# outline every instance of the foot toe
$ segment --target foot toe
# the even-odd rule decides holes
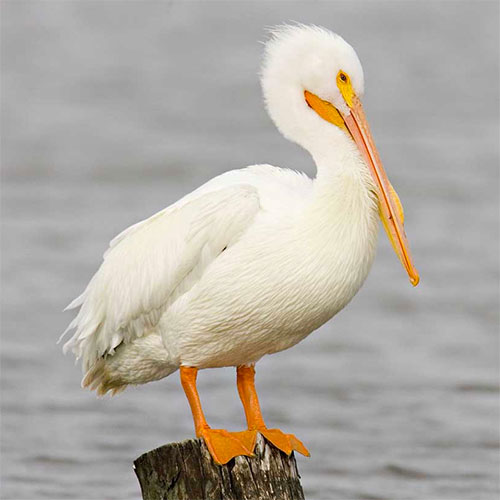
[[[259,429],[259,432],[270,442],[276,447],[288,455],[290,455],[293,450],[290,438],[279,429],[269,429]]]
[[[216,463],[220,465],[226,464],[228,462],[233,458],[240,455],[253,456],[252,452],[236,437],[234,435],[223,429],[206,429],[201,432],[201,436],[204,440],[211,455]]]
[[[291,443],[293,449],[298,452],[308,457],[310,457],[310,453],[303,443],[297,438],[292,434],[287,435],[289,436]]]
[[[294,450],[306,456],[310,456],[309,452],[302,442],[292,434],[287,434],[283,433],[280,429],[271,429],[263,428],[258,431],[270,442],[276,447],[288,455]]]
[[[257,430],[245,430],[247,431],[233,432],[231,434],[242,443],[244,447],[251,451],[253,453],[256,444],[257,434]]]

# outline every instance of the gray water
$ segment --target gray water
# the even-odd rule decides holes
[[[366,72],[365,107],[387,170],[405,206],[407,231],[422,281],[414,290],[383,236],[373,270],[361,292],[343,312],[295,348],[261,360],[257,367],[258,387],[267,423],[297,434],[311,450],[311,458],[297,457],[307,499],[498,499],[499,489],[498,303],[499,299],[498,100],[499,10],[497,2],[176,3],[104,1],[2,2],[2,186],[1,497],[7,499],[138,499],[140,495],[131,461],[149,449],[193,436],[192,421],[177,375],[103,400],[80,388],[80,369],[54,344],[72,316],[60,310],[85,287],[110,239],[123,228],[163,208],[208,179],[228,169],[263,162],[314,172],[309,155],[280,137],[263,110],[257,74],[266,26],[290,20],[321,24],[340,32],[357,50]],[[244,423],[231,369],[202,371],[199,390],[211,425],[242,430]]]

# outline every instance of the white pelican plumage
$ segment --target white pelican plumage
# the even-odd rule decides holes
[[[113,239],[100,267],[81,296],[67,307],[81,309],[68,328],[77,330],[64,347],[83,360],[84,377],[82,385],[103,394],[119,392],[131,384],[140,384],[163,378],[179,369],[183,386],[191,406],[197,437],[203,437],[216,463],[223,463],[240,454],[252,454],[257,431],[286,453],[296,450],[307,455],[308,451],[296,437],[265,426],[254,385],[254,365],[261,357],[292,347],[341,310],[351,300],[365,280],[375,257],[379,215],[395,250],[414,285],[419,281],[404,233],[402,207],[385,174],[367,124],[360,99],[364,85],[363,70],[354,49],[339,36],[320,27],[299,25],[278,27],[266,45],[261,81],[268,112],[283,135],[308,150],[317,165],[317,178],[268,165],[257,165],[224,173],[148,219],[131,226]],[[210,428],[204,418],[196,387],[198,369],[237,366],[237,386],[245,411],[249,429],[236,434]]]

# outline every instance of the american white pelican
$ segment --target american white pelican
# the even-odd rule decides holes
[[[364,81],[361,65],[353,48],[339,36],[320,27],[298,25],[278,27],[266,45],[261,81],[268,112],[283,135],[308,150],[316,163],[317,175],[314,180],[301,173],[262,164],[224,173],[148,219],[131,226],[113,239],[100,267],[81,296],[67,307],[81,309],[68,328],[77,330],[64,347],[83,360],[83,385],[101,394],[122,392],[129,384],[140,384],[166,377],[180,368],[180,378],[192,411],[196,435],[204,439],[215,461],[221,465],[237,455],[252,455],[257,431],[286,453],[296,450],[308,456],[307,448],[293,435],[265,427],[254,384],[254,365],[261,357],[292,347],[341,310],[362,286],[374,259],[380,215],[394,249],[415,286],[418,282],[403,227],[403,209],[385,174],[366,121],[361,103]],[[249,428],[237,434],[210,428],[205,420],[196,387],[198,369],[236,366],[237,385]]]

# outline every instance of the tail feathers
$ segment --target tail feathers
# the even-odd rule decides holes
[[[123,391],[127,388],[128,384],[124,382],[119,378],[113,378],[106,364],[106,360],[101,357],[87,372],[82,381],[82,387],[87,388],[91,390],[95,390],[98,396],[104,396],[109,390],[112,396]]]
[[[82,381],[82,387],[97,391],[97,395],[101,396],[109,392],[114,395],[126,389],[128,385],[137,385],[164,378],[179,369],[180,362],[172,357],[165,348],[159,335],[150,335],[140,338],[129,344],[122,343],[117,347],[115,352],[100,358],[88,369]]]

